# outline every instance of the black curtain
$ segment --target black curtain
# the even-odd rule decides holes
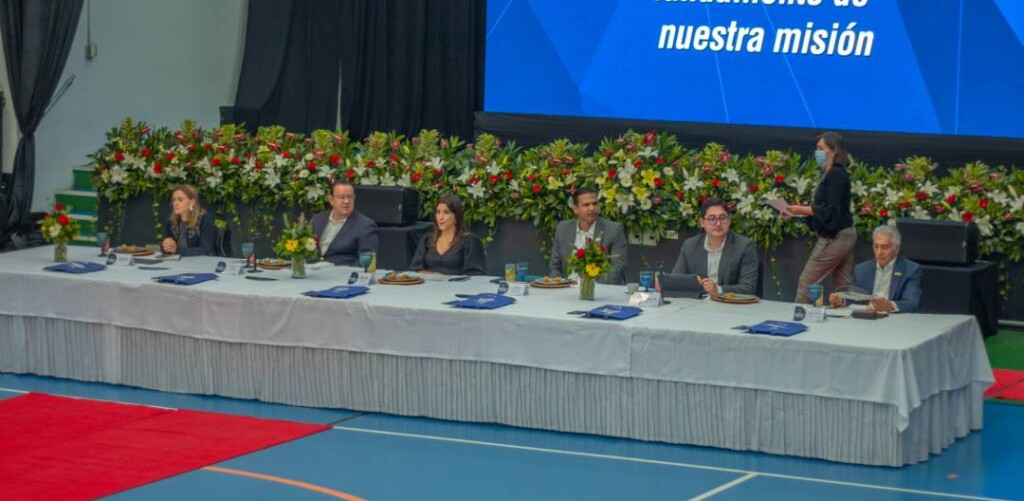
[[[340,63],[337,32],[340,24],[341,0],[249,0],[244,56],[236,96],[233,121],[246,123],[251,131],[262,125],[281,125],[289,130],[307,132],[320,128],[334,129],[337,117],[339,67]]]
[[[414,134],[422,128],[436,128],[446,133],[469,137],[473,136],[473,114],[482,102],[482,79],[486,0],[249,0],[245,53],[234,110],[235,120],[254,125],[280,124],[291,130],[307,131],[318,128],[333,128],[337,117],[339,72],[340,68],[342,126],[356,138],[377,130]]]
[[[4,0],[0,6],[0,29],[3,39],[5,57],[11,90],[11,99],[22,136],[17,147],[13,168],[13,179],[8,190],[9,224],[28,223],[32,202],[35,168],[35,151],[34,134],[55,91],[69,55],[83,4],[83,0]]]

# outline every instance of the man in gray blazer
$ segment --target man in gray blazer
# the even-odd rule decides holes
[[[730,231],[731,218],[725,202],[715,197],[704,202],[701,207],[700,225],[704,232],[683,242],[677,261],[672,271],[673,274],[689,274],[698,275],[703,290],[712,296],[732,292],[743,294],[756,294],[758,271],[758,259],[755,244],[748,238]]]
[[[358,257],[361,252],[377,252],[379,248],[378,231],[376,223],[368,217],[355,210],[355,196],[354,187],[346,180],[336,180],[332,185],[328,201],[333,209],[316,214],[311,221],[314,233],[319,238],[321,255],[323,259],[337,265],[358,266],[359,261]]]
[[[603,283],[624,284],[628,250],[625,230],[621,224],[599,217],[600,204],[596,190],[589,187],[577,188],[573,196],[573,209],[577,218],[562,221],[556,226],[549,264],[549,276],[567,276],[566,268],[569,255],[582,246],[586,245],[587,239],[598,239],[608,250],[612,268],[599,281]]]

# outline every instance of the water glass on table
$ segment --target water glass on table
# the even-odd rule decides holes
[[[95,237],[97,246],[100,248],[100,252],[99,257],[106,257],[108,253],[108,250],[107,246],[109,242],[109,237],[108,233],[104,232],[96,232]]]
[[[820,284],[812,284],[808,286],[808,296],[809,296],[811,305],[819,307],[823,306],[823,286]]]
[[[529,262],[518,262],[516,265],[516,281],[522,282],[526,282],[528,277],[529,269]]]
[[[640,285],[643,287],[645,292],[649,292],[650,288],[653,284],[653,271],[640,271],[639,275]]]

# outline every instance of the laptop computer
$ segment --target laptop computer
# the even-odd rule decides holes
[[[671,298],[684,298],[699,299],[704,293],[697,275],[689,274],[669,274],[661,273],[658,277],[662,297]]]

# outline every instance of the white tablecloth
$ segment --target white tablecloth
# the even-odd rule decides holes
[[[346,300],[317,299],[300,296],[300,292],[343,284],[354,269],[341,267],[309,270],[306,280],[291,279],[289,269],[262,273],[279,281],[252,281],[240,276],[221,276],[218,280],[188,287],[153,283],[151,277],[165,274],[212,271],[218,259],[203,257],[165,263],[171,270],[147,271],[132,267],[79,275],[42,271],[52,257],[50,246],[0,255],[0,315],[10,319],[50,319],[234,344],[340,350],[348,353],[473,362],[574,374],[797,395],[873,404],[895,409],[893,433],[903,433],[924,401],[947,392],[967,392],[972,417],[957,429],[981,428],[981,391],[994,380],[974,317],[950,315],[900,315],[876,321],[832,319],[792,338],[746,335],[732,327],[792,316],[792,305],[767,301],[754,305],[733,305],[682,299],[622,322],[579,319],[565,313],[607,303],[622,304],[628,299],[622,287],[598,285],[595,303],[578,301],[576,289],[533,290],[508,307],[492,311],[462,310],[442,304],[456,294],[494,291],[488,277],[476,277],[466,282],[431,281],[417,286],[374,285],[369,294]],[[98,260],[95,249],[71,247],[71,259]],[[0,346],[14,351],[25,343],[0,334]],[[19,370],[14,360],[0,356],[0,370]],[[431,414],[403,408],[402,413]]]

